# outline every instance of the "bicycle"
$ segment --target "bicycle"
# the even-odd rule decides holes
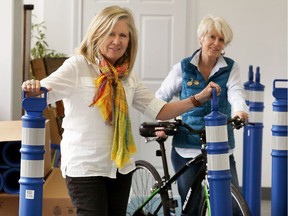
[[[205,215],[209,210],[209,187],[207,175],[207,154],[205,149],[206,145],[206,137],[205,130],[195,130],[188,125],[184,123],[179,119],[175,119],[175,121],[159,122],[146,122],[142,123],[139,130],[141,136],[145,137],[146,142],[157,141],[159,145],[160,149],[156,151],[156,155],[161,157],[165,176],[161,177],[155,167],[147,161],[141,160],[136,161],[136,168],[133,174],[130,198],[130,201],[127,210],[127,215],[139,216],[150,215],[160,215],[169,216],[176,215],[177,200],[174,200],[171,186],[177,179],[181,175],[192,165],[197,163],[201,163],[201,167],[192,183],[182,208],[182,214],[184,215],[188,213],[191,207],[191,203],[195,203],[196,199],[195,194],[200,193],[200,184],[205,192],[205,194],[200,202],[199,215]],[[178,127],[185,127],[192,133],[196,133],[200,135],[202,145],[201,146],[201,152],[199,155],[192,159],[170,178],[167,162],[164,143],[168,136],[173,136],[177,130]],[[250,216],[251,214],[248,206],[240,191],[231,183],[231,193],[234,207],[233,210],[237,209],[241,213],[238,215]],[[227,124],[232,124],[235,129],[239,129],[244,126],[245,122],[238,118],[233,118],[228,120]],[[167,137],[156,137],[155,132],[158,131],[165,131]]]

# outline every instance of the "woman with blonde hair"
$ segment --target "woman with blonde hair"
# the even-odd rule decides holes
[[[240,77],[240,72],[238,64],[230,58],[224,56],[225,52],[225,47],[233,40],[233,33],[230,26],[227,21],[220,17],[215,17],[211,15],[207,15],[200,22],[197,32],[200,48],[196,50],[193,54],[175,65],[162,83],[161,87],[157,91],[155,95],[158,98],[168,102],[172,100],[174,96],[180,97],[180,100],[186,100],[191,95],[195,95],[193,101],[197,107],[187,112],[182,115],[182,121],[196,129],[201,129],[205,127],[204,117],[211,112],[211,101],[203,103],[200,98],[201,91],[211,84],[208,84],[212,82],[217,83],[221,88],[221,92],[219,96],[219,111],[230,117],[233,108],[233,115],[247,120],[248,116],[248,107],[246,106],[244,89]],[[171,160],[176,173],[180,168],[194,157],[200,153],[201,144],[199,135],[191,135],[186,129],[181,129],[174,135],[172,143]],[[177,179],[177,184],[182,204],[184,203],[188,191],[192,180],[199,169],[199,165],[196,164]],[[228,126],[228,139],[230,150],[230,170],[232,177],[232,181],[235,186],[239,186],[233,151],[235,147],[234,136],[232,126]],[[189,215],[197,215],[199,203],[194,203]],[[158,135],[163,137],[163,134]]]
[[[178,102],[168,103],[156,98],[137,78],[132,72],[138,48],[138,37],[132,14],[129,9],[116,6],[110,6],[97,13],[89,26],[87,33],[75,55],[66,60],[63,65],[49,76],[41,80],[30,80],[23,82],[22,87],[27,96],[35,96],[41,94],[40,87],[45,87],[48,91],[47,96],[48,104],[63,99],[65,111],[62,127],[64,128],[63,137],[60,145],[61,149],[61,166],[62,174],[66,181],[69,194],[74,205],[78,216],[93,216],[97,215],[106,216],[125,216],[130,190],[132,175],[135,165],[132,155],[137,151],[133,138],[129,113],[129,109],[133,107],[141,113],[153,119],[166,120],[177,116],[196,107],[189,98]],[[197,96],[199,101],[204,102],[210,99],[212,88],[216,88],[219,94],[220,90],[218,85],[212,82]]]

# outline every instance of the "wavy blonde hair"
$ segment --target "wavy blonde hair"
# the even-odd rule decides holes
[[[83,55],[87,60],[93,64],[96,64],[96,60],[99,56],[100,48],[101,45],[109,35],[116,23],[120,20],[126,20],[129,30],[129,41],[128,46],[125,53],[114,65],[119,65],[128,60],[130,65],[129,66],[129,72],[131,72],[133,68],[135,61],[138,49],[138,37],[132,12],[127,8],[122,8],[118,6],[105,7],[102,11],[98,12],[89,25],[88,30],[79,47],[76,51],[76,53]]]
[[[202,19],[199,25],[197,30],[197,34],[199,41],[204,37],[206,33],[210,31],[214,28],[215,28],[218,33],[223,35],[224,37],[224,41],[225,47],[231,42],[233,38],[233,34],[232,30],[230,26],[224,18],[220,17],[214,17],[213,15],[209,14]]]

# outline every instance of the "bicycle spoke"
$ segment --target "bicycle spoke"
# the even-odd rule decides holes
[[[154,190],[157,185],[161,179],[158,173],[157,174],[155,178],[155,173],[151,173],[151,170],[146,168],[146,167],[138,165],[136,170],[134,171],[133,175],[131,188],[129,201],[127,209],[127,214],[128,216],[133,215],[136,210],[144,203]],[[156,194],[141,210],[138,214],[134,214],[137,215],[155,215],[155,210],[157,213],[157,215],[164,215],[163,210],[162,203],[162,199],[160,194]]]

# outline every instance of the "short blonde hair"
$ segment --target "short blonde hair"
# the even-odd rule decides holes
[[[214,17],[213,15],[209,14],[202,19],[198,27],[197,31],[198,39],[201,40],[207,32],[211,31],[214,27],[218,33],[223,35],[224,37],[224,43],[226,47],[232,40],[233,38],[233,33],[231,28],[224,18],[220,17]]]
[[[96,58],[100,56],[98,56],[101,45],[108,36],[117,22],[122,19],[126,20],[129,30],[129,43],[125,54],[115,64],[120,64],[128,60],[130,64],[129,67],[129,72],[133,69],[138,49],[138,37],[133,16],[131,11],[127,8],[122,8],[118,6],[111,6],[105,8],[96,15],[91,22],[88,28],[88,30],[77,51],[77,52],[85,57],[90,63],[96,64]]]

